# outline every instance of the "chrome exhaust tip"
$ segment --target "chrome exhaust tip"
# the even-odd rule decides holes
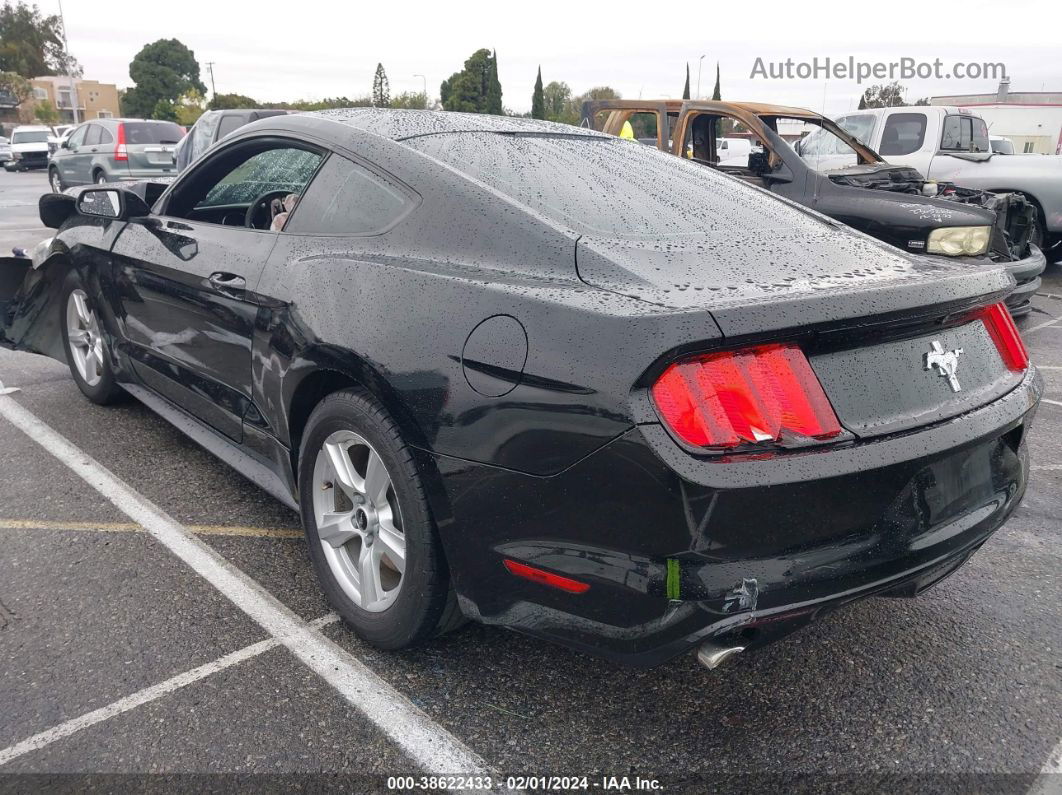
[[[697,659],[702,665],[711,670],[716,668],[729,658],[744,651],[745,646],[723,646],[711,640],[707,640],[702,643],[697,652]]]

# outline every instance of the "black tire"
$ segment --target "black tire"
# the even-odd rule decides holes
[[[460,615],[450,583],[449,572],[412,454],[404,442],[397,426],[384,409],[367,393],[357,388],[329,394],[314,410],[307,423],[300,447],[298,478],[302,519],[311,560],[322,588],[330,604],[361,638],[378,648],[392,650],[413,646],[459,624],[453,613]],[[348,596],[328,563],[317,528],[314,504],[314,470],[318,455],[328,437],[338,431],[352,431],[365,439],[378,453],[386,468],[399,506],[405,543],[405,567],[400,591],[392,604],[380,612],[368,612]]]
[[[63,181],[61,174],[57,167],[50,167],[48,173],[49,183],[53,193],[62,193],[67,187]]]
[[[99,405],[105,405],[113,403],[124,397],[125,393],[116,381],[110,359],[110,354],[105,337],[101,337],[100,343],[103,351],[102,362],[99,369],[100,379],[96,382],[91,384],[83,377],[74,360],[70,342],[67,315],[68,305],[75,290],[79,290],[85,293],[89,308],[98,319],[99,314],[89,290],[85,288],[79,275],[71,270],[65,281],[58,310],[60,314],[59,320],[65,354],[71,374],[80,391],[91,401]]]
[[[94,184],[106,184],[107,181],[105,173],[101,170],[93,171],[92,178]]]

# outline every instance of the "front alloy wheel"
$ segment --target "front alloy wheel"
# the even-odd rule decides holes
[[[406,555],[406,541],[402,523],[402,515],[390,474],[377,451],[361,436],[349,430],[339,430],[329,435],[317,455],[313,473],[314,513],[319,541],[331,572],[347,597],[361,609],[373,613],[384,611],[395,601],[402,589]]]
[[[59,194],[63,192],[63,186],[61,177],[57,169],[53,168],[50,172],[49,176],[49,180],[53,193]]]
[[[79,287],[69,293],[67,301],[66,316],[68,348],[71,361],[80,376],[89,387],[95,387],[100,384],[104,373],[104,356],[103,343],[98,322],[94,313],[89,307],[87,294]]]

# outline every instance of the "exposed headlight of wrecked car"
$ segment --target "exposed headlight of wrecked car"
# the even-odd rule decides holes
[[[991,226],[971,226],[969,227],[952,227],[933,230],[928,237],[927,248],[927,253],[940,254],[951,256],[981,256],[988,250]]]

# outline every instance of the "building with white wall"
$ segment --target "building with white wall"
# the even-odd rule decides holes
[[[991,135],[1006,137],[1012,141],[1016,153],[1062,154],[1062,92],[1010,92],[1009,79],[1004,78],[995,94],[957,95],[937,96],[931,97],[931,105],[953,105],[970,109],[985,119]]]

